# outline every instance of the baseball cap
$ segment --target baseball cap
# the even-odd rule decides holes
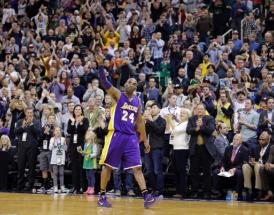
[[[236,30],[235,30],[231,33],[234,34],[238,34],[240,33]]]
[[[174,87],[175,89],[179,89],[183,87],[179,84],[175,84]]]

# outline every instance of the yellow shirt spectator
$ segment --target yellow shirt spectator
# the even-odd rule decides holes
[[[111,41],[114,41],[115,45],[115,48],[118,48],[119,44],[119,40],[120,36],[118,32],[111,31],[107,31],[104,35],[103,39],[104,39],[105,46],[109,47],[107,46],[109,46]]]

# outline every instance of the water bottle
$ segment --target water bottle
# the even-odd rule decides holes
[[[232,197],[232,191],[229,190],[228,192],[227,190],[226,201],[232,201],[233,200]]]
[[[234,190],[232,196],[233,194],[233,201],[237,201],[238,199],[238,193],[235,191]]]

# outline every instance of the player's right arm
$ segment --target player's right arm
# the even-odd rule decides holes
[[[104,57],[100,56],[100,55],[96,57],[97,63],[98,63],[99,77],[102,87],[104,88],[111,97],[117,101],[120,98],[121,92],[116,88],[107,80],[103,66]]]

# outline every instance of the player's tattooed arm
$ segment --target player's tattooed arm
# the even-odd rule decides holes
[[[110,83],[106,76],[105,70],[103,66],[104,60],[103,56],[99,55],[96,58],[97,64],[98,62],[99,77],[102,87],[106,90],[109,95],[116,100],[118,100],[120,98],[121,92]]]

